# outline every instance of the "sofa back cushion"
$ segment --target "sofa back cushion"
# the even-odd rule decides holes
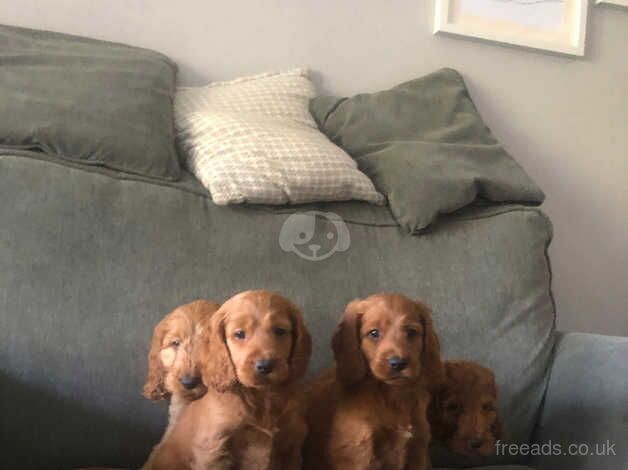
[[[220,302],[239,291],[256,287],[283,292],[301,307],[314,342],[310,376],[332,364],[330,338],[347,302],[380,291],[396,291],[425,301],[433,307],[435,326],[447,358],[466,357],[494,369],[500,389],[500,403],[508,442],[528,442],[543,395],[553,343],[554,312],[550,292],[550,274],[546,253],[552,230],[547,218],[537,209],[515,206],[473,209],[443,220],[429,233],[413,237],[398,227],[386,208],[355,202],[285,208],[218,206],[199,194],[145,182],[124,180],[27,158],[0,156],[0,299],[0,436],[7,437],[2,457],[16,468],[68,468],[92,465],[139,467],[165,428],[166,403],[152,404],[140,395],[147,371],[147,358],[153,326],[174,307],[197,298],[211,298]]]
[[[177,66],[161,53],[130,46],[52,32],[0,25],[0,147],[36,150],[56,158],[93,166],[99,166],[161,180],[177,180],[181,174],[174,140],[173,104]]]

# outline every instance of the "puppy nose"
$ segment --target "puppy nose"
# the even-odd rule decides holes
[[[255,368],[258,373],[265,375],[271,373],[273,369],[274,365],[273,361],[269,359],[264,359],[262,360],[256,360],[255,364]]]
[[[192,376],[185,376],[180,379],[180,383],[182,384],[185,389],[190,390],[194,388],[198,385],[199,385],[201,381],[200,377]]]
[[[483,444],[483,440],[481,439],[475,438],[469,440],[469,446],[474,449],[479,449]]]
[[[406,368],[407,364],[408,364],[407,360],[398,356],[392,356],[388,358],[389,367],[390,366],[393,370],[397,371],[401,371]]]

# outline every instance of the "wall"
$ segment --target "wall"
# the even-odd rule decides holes
[[[316,72],[321,91],[345,94],[386,88],[447,65],[464,73],[478,107],[497,136],[545,190],[548,197],[544,207],[554,221],[555,237],[551,250],[555,294],[559,311],[559,328],[628,336],[628,9],[604,5],[591,6],[586,58],[578,59],[458,38],[431,35],[433,6],[430,0],[234,0],[226,1],[189,0],[182,2],[153,0],[22,0],[0,10],[0,22],[86,35],[153,48],[166,53],[180,64],[182,82],[196,84],[295,65],[309,67]]]

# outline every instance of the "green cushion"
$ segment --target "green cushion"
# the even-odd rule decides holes
[[[62,34],[0,25],[0,147],[33,149],[61,158],[161,179],[174,180],[179,178],[180,170],[174,145],[173,107],[176,67],[166,56],[148,50]]]
[[[330,139],[343,148],[358,162],[360,169],[372,178],[378,190],[387,195],[392,212],[401,225],[412,232],[425,228],[440,214],[454,211],[473,202],[478,197],[497,202],[519,202],[537,204],[543,201],[544,194],[497,141],[481,118],[459,73],[451,69],[443,69],[427,76],[404,83],[388,90],[370,94],[360,94],[350,98],[318,97],[311,101],[310,109],[320,128]]]
[[[499,402],[506,430],[505,442],[529,442],[544,392],[554,340],[554,314],[549,285],[550,275],[546,252],[552,227],[540,210],[516,205],[484,208],[471,207],[444,219],[429,233],[413,237],[398,228],[387,208],[359,202],[330,203],[295,207],[217,206],[190,185],[112,178],[101,168],[93,172],[21,156],[0,155],[0,265],[0,442],[4,442],[2,461],[7,468],[67,468],[96,465],[138,468],[165,429],[166,403],[152,404],[141,395],[152,328],[161,317],[177,305],[204,296],[220,301],[245,288],[268,288],[282,292],[301,306],[314,341],[310,375],[332,364],[331,335],[347,301],[379,291],[395,291],[426,300],[433,308],[435,323],[445,356],[474,359],[494,369],[500,388]],[[309,210],[337,214],[345,223],[349,242],[324,260],[312,261],[296,253],[300,239],[285,240],[285,229],[301,223],[305,233],[310,227],[290,214]],[[316,241],[326,250],[327,233],[339,233],[334,221],[322,218],[312,227]],[[517,463],[511,456],[470,463]],[[434,467],[452,466],[449,457],[434,460]]]

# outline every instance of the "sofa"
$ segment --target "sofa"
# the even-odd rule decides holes
[[[557,331],[548,252],[553,227],[539,205],[545,196],[483,122],[460,73],[447,68],[380,92],[344,97],[318,97],[306,73],[271,74],[194,89],[177,90],[176,63],[159,52],[61,34],[0,25],[0,336],[0,469],[66,469],[93,466],[139,468],[166,428],[167,403],[150,403],[141,394],[147,371],[147,355],[154,325],[176,306],[204,297],[220,302],[245,289],[278,290],[301,307],[314,342],[308,378],[334,363],[329,339],[347,302],[381,291],[398,292],[430,304],[444,357],[472,359],[494,370],[499,389],[499,409],[506,431],[493,457],[463,459],[434,444],[432,462],[438,468],[627,470],[628,466],[628,339]],[[357,178],[372,189],[370,200],[387,206],[355,201],[279,205],[243,204],[220,206],[214,186],[211,196],[190,157],[198,150],[201,160],[209,160],[205,147],[190,137],[180,103],[189,94],[194,116],[221,118],[225,106],[233,122],[253,123],[254,133],[231,127],[224,135],[233,137],[213,147],[225,165],[221,174],[245,170],[235,189],[256,189],[250,170],[270,169],[269,186],[280,186],[281,176],[299,169],[280,165],[307,155],[301,167],[327,170],[312,179],[324,190],[333,179],[340,189]],[[342,160],[345,177],[318,150],[324,147]],[[285,153],[272,154],[274,148],[298,123],[301,129],[282,144]],[[355,198],[353,193],[328,195],[323,200]],[[303,134],[315,138],[316,145],[303,148]],[[223,152],[235,145],[246,159]],[[216,144],[217,136],[202,134],[201,142]],[[267,163],[251,158],[270,150]],[[266,141],[250,140],[261,133],[272,137]],[[175,137],[184,145],[176,152]]]
[[[0,154],[0,365],[0,467],[4,469],[63,469],[89,466],[139,468],[164,430],[167,413],[166,403],[151,403],[140,395],[147,370],[147,356],[153,325],[175,306],[199,297],[222,301],[238,291],[254,287],[277,290],[295,301],[303,310],[314,344],[309,377],[331,364],[330,335],[347,301],[379,291],[396,291],[424,300],[433,307],[435,324],[446,358],[465,357],[494,369],[500,389],[499,404],[506,430],[499,456],[469,460],[435,449],[433,466],[448,468],[625,470],[628,466],[628,338],[557,332],[547,249],[553,235],[550,221],[540,208],[514,204],[476,204],[441,218],[429,230],[414,236],[401,229],[387,208],[359,202],[322,203],[299,206],[215,206],[201,185],[186,172],[178,182],[151,182],[102,168],[78,166],[22,150]],[[311,231],[324,233],[344,226],[349,237],[342,249],[327,247],[331,254],[315,261],[298,255],[298,240],[286,240],[281,228],[294,223],[295,214],[312,220]],[[548,445],[560,446],[559,455],[547,455]]]

